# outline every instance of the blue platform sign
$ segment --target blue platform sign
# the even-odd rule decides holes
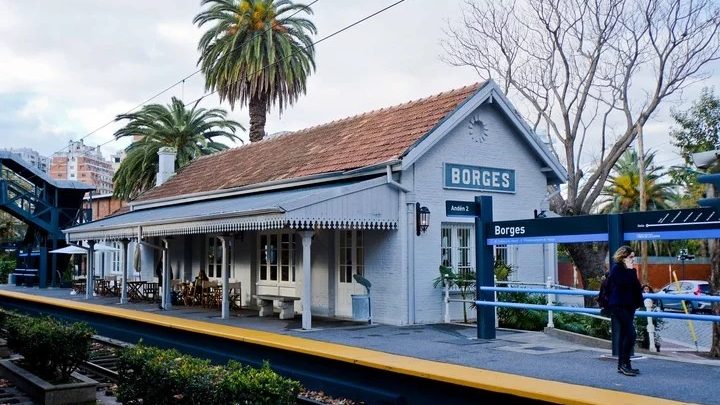
[[[510,169],[486,167],[449,163],[444,163],[444,188],[449,189],[461,189],[477,191],[502,192],[511,193],[515,193],[515,171]]]

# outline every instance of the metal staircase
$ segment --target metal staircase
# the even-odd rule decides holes
[[[36,249],[40,251],[39,275],[41,287],[46,287],[48,278],[47,253],[48,248],[57,248],[58,244],[64,244],[64,236],[62,229],[90,220],[88,210],[83,210],[83,198],[85,193],[94,190],[94,186],[75,181],[56,180],[35,168],[16,155],[6,151],[0,151],[0,210],[7,212],[28,225],[28,233],[25,238],[26,248],[29,251]],[[52,256],[52,267],[56,268],[56,257]],[[53,270],[53,280],[55,275]]]

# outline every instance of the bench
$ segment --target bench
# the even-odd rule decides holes
[[[294,319],[294,301],[300,300],[300,297],[283,296],[275,295],[253,295],[253,297],[257,299],[258,306],[260,307],[259,315],[260,317],[271,316],[273,315],[273,301],[280,301],[280,319]]]
[[[29,287],[33,287],[34,285],[38,283],[38,269],[30,269],[16,268],[12,274],[15,281],[16,286],[24,285]]]

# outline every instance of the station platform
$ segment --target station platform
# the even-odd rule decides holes
[[[0,285],[0,296],[39,301],[117,316],[232,338],[242,341],[297,351],[310,355],[359,364],[383,370],[427,379],[429,383],[440,381],[554,403],[583,404],[667,404],[680,403],[719,404],[720,397],[720,360],[712,360],[690,352],[683,346],[674,351],[668,346],[659,354],[639,353],[632,365],[642,372],[634,378],[617,373],[615,360],[611,358],[609,350],[568,341],[542,332],[529,332],[499,329],[495,340],[478,340],[475,327],[458,324],[438,324],[405,326],[373,325],[313,317],[313,330],[302,331],[299,316],[291,320],[281,320],[276,317],[259,317],[257,309],[233,311],[229,319],[221,319],[219,310],[194,307],[174,306],[169,310],[160,310],[157,304],[119,304],[117,297],[96,297],[85,301],[84,296],[70,295],[68,289],[44,289]]]

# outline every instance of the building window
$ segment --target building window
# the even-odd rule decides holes
[[[295,282],[295,252],[296,248],[293,235],[288,233],[269,233],[260,235],[259,252],[259,280],[266,281],[293,283]]]
[[[121,273],[122,271],[120,264],[121,255],[123,252],[121,243],[117,242],[113,242],[109,245],[114,248],[119,249],[119,251],[114,251],[110,253],[110,271],[113,273]]]
[[[339,233],[339,248],[338,255],[339,277],[339,282],[344,283],[353,283],[353,274],[364,275],[364,250],[363,235],[362,231],[353,231],[343,231]]]
[[[474,271],[475,266],[474,259],[474,226],[463,224],[443,224],[441,231],[441,263],[445,266],[451,267],[458,272],[465,272]]]
[[[209,237],[207,240],[207,252],[208,258],[206,268],[206,273],[209,278],[222,278],[222,241],[216,237]],[[227,272],[232,269],[232,259],[233,257],[232,246],[228,244],[227,246],[228,252],[228,257],[226,265]]]
[[[494,248],[494,258],[495,262],[501,262],[505,264],[510,264],[508,260],[509,256],[508,255],[508,246],[506,245],[495,245]]]

